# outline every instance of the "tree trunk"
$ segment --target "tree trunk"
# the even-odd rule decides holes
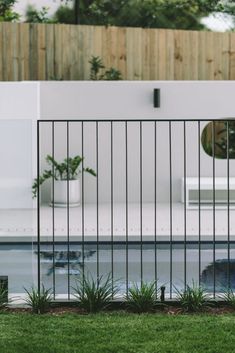
[[[80,18],[79,14],[80,15],[79,11],[80,7],[79,8],[80,2],[79,4],[80,0],[75,0],[74,8],[75,14],[75,23],[78,24],[80,23]]]

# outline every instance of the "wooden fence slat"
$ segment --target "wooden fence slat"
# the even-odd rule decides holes
[[[38,76],[39,80],[46,80],[46,45],[45,30],[46,26],[44,24],[39,26],[38,27],[38,33],[37,31],[38,39],[38,49],[37,47],[38,55],[38,60],[37,64]]]
[[[214,33],[210,32],[205,32],[206,40],[206,44],[205,48],[206,56],[204,66],[205,64],[205,80],[214,80],[215,78],[215,61],[216,61],[214,45]]]
[[[134,70],[134,62],[133,64],[135,53],[134,48],[135,46],[133,33],[134,29],[132,28],[127,28],[126,33],[126,39],[127,43],[126,47],[127,65],[127,72],[126,79],[129,80],[133,80],[135,79]]]
[[[233,32],[232,32],[229,34],[230,38],[230,44],[229,51],[229,78],[230,80],[234,80],[235,78],[235,33]]]
[[[172,80],[174,76],[174,31],[172,30],[167,30],[166,33],[166,73],[165,80]]]
[[[149,34],[150,36],[150,59],[149,63],[150,71],[150,79],[153,80],[157,77],[159,77],[158,72],[158,61],[159,43],[159,32],[157,31],[150,30]]]
[[[229,32],[224,32],[226,33],[222,34],[222,68],[223,80],[229,80],[229,73],[230,49],[230,36]]]
[[[30,58],[29,57],[29,48],[30,42],[29,44],[30,39],[29,36],[30,28],[28,23],[26,24],[19,24],[19,36],[20,34],[19,43],[19,56],[20,60],[19,62],[20,70],[19,68],[20,74],[20,80],[30,80],[29,63]]]
[[[70,28],[70,26],[62,25],[62,42],[59,44],[62,45],[63,43],[62,56],[62,63],[61,61],[63,74],[63,79],[68,80],[72,79],[71,78],[71,59],[70,61],[71,55],[70,49],[71,45]]]
[[[4,49],[3,42],[3,35],[4,37],[3,29],[4,31],[3,26],[3,25],[4,24],[0,23],[0,56],[1,54],[0,63],[0,81],[3,81],[4,80],[3,71],[3,59],[4,55],[3,50]]]
[[[37,80],[39,79],[38,74],[38,42],[37,44],[38,38],[37,33],[39,24],[30,24],[29,41],[29,76],[30,80]]]
[[[185,39],[183,51],[183,56],[187,58],[186,60],[187,64],[187,71],[185,71],[183,75],[184,79],[189,80],[198,80],[198,32],[194,31],[184,31],[184,37]]]
[[[71,65],[70,73],[71,79],[76,80],[80,79],[79,78],[79,65],[78,61],[79,53],[78,43],[79,39],[79,33],[77,30],[77,26],[74,25],[70,27],[70,39],[72,44],[73,42],[73,45],[70,45]]]
[[[186,59],[183,55],[183,45],[184,37],[183,39],[184,33],[184,31],[179,30],[175,30],[177,31],[174,31],[174,79],[177,80],[182,80],[184,76],[184,80],[185,78],[185,73],[184,75],[185,70],[184,68]]]
[[[143,29],[142,32],[142,72],[141,79],[144,80],[150,80],[150,57],[151,53],[150,48],[150,43],[151,39],[149,34],[150,30],[148,29]]]
[[[126,66],[126,29],[124,28],[119,28],[117,32],[118,39],[117,40],[117,64],[116,68],[121,72],[123,78],[125,78],[127,73]]]
[[[94,56],[95,56],[94,45],[93,35],[94,33],[94,26],[82,26],[83,28],[83,54],[84,58],[83,63],[84,79],[87,80],[89,79],[90,73],[90,66],[89,61],[93,55]]]
[[[46,44],[46,79],[48,80],[55,79],[59,79],[61,78],[56,75],[58,75],[59,67],[61,64],[61,57],[58,58],[60,59],[56,61],[57,58],[55,56],[56,48],[60,50],[62,50],[63,46],[62,45],[62,41],[59,42],[59,45],[56,41],[55,32],[57,33],[59,32],[60,33],[62,27],[58,28],[57,27],[57,31],[54,30],[54,25],[51,25],[47,24],[46,27],[46,36],[45,40]],[[56,70],[57,67],[57,71]]]
[[[204,32],[200,31],[202,32],[198,32],[198,56],[197,54],[198,60],[198,80],[206,80],[206,67],[205,63],[207,59],[206,50],[206,38]]]

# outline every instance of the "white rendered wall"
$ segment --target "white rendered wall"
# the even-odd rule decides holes
[[[33,141],[33,135],[35,138],[36,132],[35,125],[39,114],[38,83],[32,83],[28,82],[20,83],[8,83],[2,82],[0,85],[0,172],[0,208],[31,208],[33,205],[31,194],[31,187],[36,165],[35,154],[36,151],[35,146],[36,140]]]
[[[210,120],[235,116],[234,94],[235,88],[235,81],[210,81],[204,82],[200,81],[131,82],[41,82],[41,119],[83,119],[87,120],[98,119],[204,119]],[[165,122],[157,124],[157,197],[159,202],[169,202],[169,126]],[[154,124],[145,122],[143,126],[143,202],[152,202],[154,198]],[[99,128],[99,202],[110,202],[110,174],[108,169],[110,164],[110,124],[102,123]],[[116,123],[114,138],[114,201],[119,202],[125,202],[125,140],[123,123]],[[129,146],[128,151],[129,202],[138,202],[140,185],[139,160],[139,128],[138,123],[133,123],[128,129]],[[180,201],[180,181],[184,174],[183,155],[183,123],[172,123],[172,159],[173,201]],[[198,123],[187,123],[187,154],[186,158],[187,170],[187,176],[198,176]],[[85,122],[84,127],[84,148],[85,164],[96,169],[95,126]],[[60,160],[66,157],[66,127],[64,123],[60,123],[55,130],[55,156]],[[81,154],[81,127],[79,123],[72,123],[70,130],[70,155]],[[46,167],[44,160],[46,154],[51,153],[51,125],[45,124],[41,131],[42,159],[42,168]],[[88,175],[85,182],[85,190],[86,202],[95,202],[96,190],[96,180]],[[212,176],[212,158],[206,155],[201,147],[201,176]],[[216,176],[226,176],[227,164],[226,160],[216,160]],[[161,108],[153,108],[153,88],[161,88]],[[43,191],[43,200],[48,201],[50,196],[50,187],[49,182]],[[230,175],[235,177],[235,161],[230,160]],[[201,122],[201,132],[206,124]]]
[[[235,116],[234,94],[235,88],[235,81],[125,81],[109,82],[105,81],[99,82],[90,81],[62,82],[42,82],[40,86],[41,88],[41,119],[76,119],[80,118],[89,119],[105,119],[116,118],[143,119],[147,118],[166,119],[182,118],[189,119],[204,118],[208,119]],[[161,88],[161,107],[158,109],[153,109],[153,88]]]
[[[230,117],[235,117],[235,106],[234,101],[235,81],[212,81],[204,82],[200,81],[130,82],[60,82],[34,82],[0,83],[0,132],[1,136],[0,175],[0,187],[1,193],[0,208],[31,207],[33,204],[31,196],[31,189],[32,181],[36,174],[36,119],[108,119],[193,119],[204,118],[209,120]],[[167,123],[159,123],[157,133],[157,158],[158,162],[157,177],[158,200],[163,203],[169,201],[169,155],[168,142],[169,132]],[[143,202],[153,201],[154,124],[145,122],[143,126]],[[106,170],[110,163],[110,124],[102,123],[99,128],[99,176],[100,202],[108,202],[110,198],[110,173]],[[139,136],[138,123],[133,123],[128,129],[129,146],[128,150],[129,202],[138,202],[140,181],[139,170]],[[116,203],[125,201],[125,173],[124,124],[116,123],[114,135],[114,179],[115,185],[114,194]],[[183,123],[172,124],[172,155],[173,189],[174,201],[180,201],[180,180],[183,175]],[[197,176],[198,137],[197,124],[187,123],[187,176]],[[85,164],[96,169],[95,148],[95,127],[85,122],[84,127],[85,142],[84,147]],[[65,130],[62,122],[59,128],[56,124],[55,145],[55,152],[56,158],[61,159],[66,156],[66,141]],[[73,123],[70,130],[71,137],[70,154],[81,154],[81,125]],[[47,153],[51,153],[51,129],[45,124],[41,136],[42,170],[45,166],[44,159]],[[96,181],[94,177],[86,176],[86,202],[95,202]],[[201,176],[212,176],[212,158],[207,156],[201,148]],[[161,108],[153,108],[153,88],[161,88]],[[226,176],[226,160],[216,160],[216,176]],[[43,200],[47,201],[50,196],[50,187],[48,183],[43,190]],[[235,176],[235,161],[230,161],[230,175]],[[201,131],[205,124],[201,123]]]

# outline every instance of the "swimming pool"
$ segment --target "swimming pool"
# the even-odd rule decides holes
[[[156,271],[159,286],[165,284],[167,294],[170,290],[171,274],[172,270],[172,292],[176,292],[175,288],[183,289],[185,273],[188,285],[193,281],[199,282],[199,277],[202,283],[209,291],[213,291],[214,279],[216,286],[216,291],[223,289],[227,282],[228,256],[228,248],[227,243],[216,244],[214,253],[212,243],[205,243],[201,244],[200,258],[201,272],[199,276],[199,250],[197,243],[187,243],[186,250],[183,243],[176,243],[171,246],[167,243],[157,244],[156,251],[153,243],[142,243],[142,257],[141,254],[141,244],[129,242],[128,247],[123,243],[117,244],[99,244],[98,251],[95,243],[84,245],[84,268],[82,257],[82,246],[78,243],[70,244],[69,261],[68,260],[66,244],[55,244],[53,258],[53,245],[45,242],[41,247],[41,281],[48,288],[54,288],[55,294],[65,296],[68,292],[68,274],[71,293],[76,280],[84,272],[89,271],[96,279],[97,271],[97,261],[99,268],[99,275],[113,273],[113,278],[119,280],[121,294],[126,290],[126,275],[130,286],[132,282],[140,283],[141,273],[143,281],[149,282],[154,280]],[[37,244],[22,244],[1,244],[0,249],[0,275],[8,276],[10,294],[24,293],[24,287],[28,288],[37,283]],[[235,288],[234,270],[235,244],[230,244],[230,266],[231,286]],[[213,254],[215,254],[215,270],[213,264]],[[155,268],[155,255],[158,263]],[[186,255],[186,267],[183,263]],[[172,257],[172,266],[169,265]]]

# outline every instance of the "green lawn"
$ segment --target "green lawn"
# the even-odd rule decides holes
[[[137,353],[192,353],[196,352],[201,353],[230,353],[235,352],[235,316],[231,315],[184,315],[172,316],[164,314],[143,315],[120,313],[89,315],[64,314],[59,316],[49,315],[39,316],[20,313],[15,314],[3,313],[0,317],[0,353],[7,353],[126,353],[130,352]]]

